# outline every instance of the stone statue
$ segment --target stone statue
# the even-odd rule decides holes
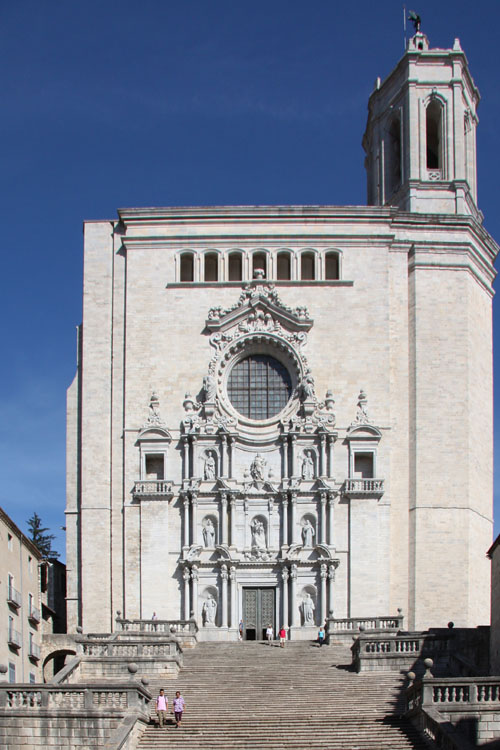
[[[303,621],[303,625],[314,625],[314,603],[309,593],[306,593],[302,603]]]
[[[215,621],[217,608],[217,605],[214,598],[211,593],[205,601],[202,608],[202,614],[203,622],[204,626],[208,626],[215,625]]]
[[[325,407],[327,411],[332,412],[334,407],[335,401],[333,397],[333,393],[331,389],[330,389],[326,391],[325,400]]]
[[[215,547],[215,529],[212,521],[209,517],[205,523],[203,530],[203,536],[205,547]]]
[[[215,401],[216,393],[216,380],[212,375],[208,375],[203,378],[203,384],[204,400],[207,402],[211,402]]]
[[[253,480],[262,482],[265,481],[264,470],[265,470],[266,462],[261,454],[257,454],[251,465],[250,470],[251,475]]]
[[[303,379],[300,384],[299,391],[299,396],[301,401],[305,401],[310,400],[314,398],[314,381],[313,377],[308,373]]]
[[[204,480],[212,480],[216,478],[216,463],[213,452],[208,452],[205,458],[204,465]]]
[[[254,519],[251,524],[252,542],[252,548],[261,549],[266,550],[266,541],[264,524],[258,519]]]
[[[306,519],[304,523],[302,528],[302,532],[303,546],[306,547],[312,547],[315,534],[315,530],[314,527],[309,519]]]
[[[304,451],[304,457],[302,463],[302,478],[306,480],[311,480],[314,476],[314,463],[311,451]]]

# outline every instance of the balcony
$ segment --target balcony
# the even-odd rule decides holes
[[[32,606],[29,611],[28,618],[33,622],[38,624],[41,620],[40,610],[37,608]]]
[[[17,649],[21,647],[21,634],[16,630],[12,628],[9,628],[8,635],[8,645]]]
[[[132,492],[134,499],[161,500],[169,500],[173,497],[172,486],[172,482],[165,480],[146,480],[136,481]]]
[[[29,657],[32,659],[39,660],[40,658],[40,649],[39,645],[33,642],[31,642],[29,648]]]
[[[21,608],[21,602],[22,602],[20,593],[12,586],[10,584],[8,587],[7,600],[9,604],[17,608]]]
[[[343,493],[346,497],[351,498],[371,497],[380,498],[384,493],[384,479],[368,478],[350,478],[345,481],[343,489]]]

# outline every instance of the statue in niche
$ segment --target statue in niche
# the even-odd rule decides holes
[[[252,548],[266,550],[266,541],[264,524],[258,519],[254,519],[251,524],[252,542]]]
[[[314,527],[309,519],[306,519],[302,527],[302,531],[303,547],[312,547],[315,534],[315,530]]]
[[[302,603],[303,625],[314,625],[314,603],[310,594],[306,593]]]
[[[215,620],[216,616],[217,606],[216,602],[212,594],[210,594],[203,604],[202,611],[202,617],[204,626],[208,626],[215,625]]]
[[[203,389],[204,401],[211,402],[215,401],[216,393],[216,380],[212,375],[208,375],[203,378]]]
[[[299,396],[301,401],[306,401],[310,400],[314,398],[314,381],[313,377],[308,373],[302,380],[299,387]]]
[[[254,481],[265,482],[264,470],[265,472],[266,461],[259,452],[256,456],[251,465],[250,470],[251,476]]]
[[[215,528],[211,519],[207,518],[203,530],[203,536],[205,547],[209,548],[215,546]]]
[[[216,477],[216,461],[213,452],[208,452],[205,458],[204,463],[204,480],[214,480]]]
[[[304,451],[304,457],[302,463],[302,478],[306,480],[311,480],[314,476],[314,462],[313,457],[311,451]]]

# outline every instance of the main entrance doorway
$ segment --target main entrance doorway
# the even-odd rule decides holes
[[[249,587],[243,589],[243,618],[244,638],[247,640],[264,640],[266,628],[269,626],[275,628],[275,589],[270,587],[260,588]]]

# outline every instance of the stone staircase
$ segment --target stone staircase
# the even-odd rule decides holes
[[[171,705],[176,690],[180,690],[186,702],[186,711],[181,728],[177,729],[172,721],[163,730],[157,726],[153,703],[150,724],[139,741],[138,750],[224,750],[407,750],[411,748],[421,750],[430,746],[400,714],[405,710],[402,690],[404,681],[401,675],[393,673],[357,674],[350,669],[351,653],[345,646],[319,647],[311,642],[289,642],[284,649],[259,642],[203,643],[184,654],[184,667],[176,680],[151,680],[148,688],[156,696],[160,687],[164,687]]]

